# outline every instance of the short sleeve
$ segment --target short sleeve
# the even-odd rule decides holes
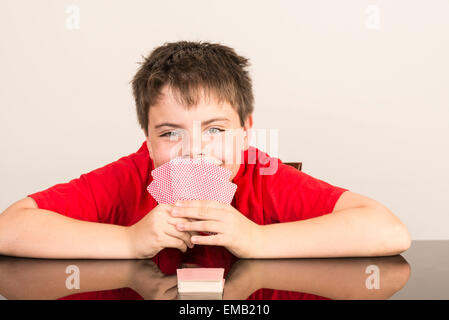
[[[99,217],[94,194],[88,181],[88,174],[84,174],[77,178],[65,183],[59,183],[45,190],[27,195],[35,201],[39,209],[43,209],[59,213],[65,216],[81,220],[95,222],[99,222]]]
[[[135,207],[136,197],[138,196],[135,191],[139,187],[142,180],[138,173],[133,162],[125,157],[101,168],[94,170],[68,182],[57,184],[45,190],[28,195],[30,197],[34,199],[40,209],[44,209],[56,212],[71,218],[93,222],[123,224],[127,224],[126,209]]]
[[[347,189],[335,186],[307,174],[292,167],[279,162],[279,166],[277,172],[265,179],[266,186],[266,190],[269,190],[265,206],[273,222],[286,222],[309,219],[327,214],[332,212],[336,203],[339,198]]]

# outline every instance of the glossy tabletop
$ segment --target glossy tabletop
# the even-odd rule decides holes
[[[322,299],[449,299],[449,240],[445,241],[413,241],[411,248],[401,255],[388,257],[301,259],[238,259],[222,247],[195,246],[184,254],[176,249],[165,249],[152,259],[143,260],[64,260],[23,258],[0,256],[0,299],[212,299],[255,300],[266,299],[299,300]],[[207,294],[186,297],[178,294],[177,287],[176,269],[185,267],[221,267],[225,269],[225,284],[223,295]]]

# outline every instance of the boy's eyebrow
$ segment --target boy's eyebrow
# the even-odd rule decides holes
[[[165,122],[166,123],[162,123],[155,126],[155,129],[157,129],[161,127],[166,126],[177,128],[183,128],[183,126],[175,123],[171,123]],[[202,121],[202,126],[205,126],[213,122],[220,121],[227,121],[229,122],[230,120],[226,118],[215,118],[204,121]]]

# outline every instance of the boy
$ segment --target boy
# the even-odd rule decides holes
[[[0,216],[0,254],[47,258],[152,258],[166,248],[176,248],[184,252],[195,245],[223,246],[238,258],[328,257],[394,255],[407,250],[410,245],[410,236],[404,224],[391,212],[375,200],[326,183],[297,170],[249,145],[249,137],[252,126],[253,98],[251,80],[247,71],[248,60],[236,54],[233,49],[219,44],[181,41],[156,48],[143,62],[132,82],[139,123],[145,133],[146,140],[137,152],[73,180],[30,195],[7,208]],[[230,181],[238,185],[231,205],[210,201],[185,201],[176,205],[158,204],[146,189],[151,181],[151,171],[177,156],[191,157],[208,156],[232,173]],[[211,232],[215,234],[200,236],[197,232]],[[230,132],[234,138],[226,143]]]

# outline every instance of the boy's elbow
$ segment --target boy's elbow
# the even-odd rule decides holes
[[[411,244],[411,238],[409,233],[405,225],[400,222],[393,227],[391,232],[385,241],[385,244],[383,249],[386,254],[391,255],[397,255],[402,253],[406,251],[410,248]]]
[[[6,249],[7,247],[7,240],[8,230],[6,222],[6,214],[7,210],[4,210],[4,211],[0,213],[0,255],[6,255],[7,253]]]
[[[370,255],[375,256],[387,256],[398,255],[408,250],[411,245],[411,239],[410,234],[407,228],[391,211],[386,208],[381,206],[382,207],[376,207],[376,216],[381,218],[377,221],[381,222],[376,226],[377,232],[374,241],[375,244],[370,251]]]
[[[386,232],[383,233],[383,247],[381,250],[388,255],[397,255],[402,253],[406,251],[410,248],[411,244],[411,237],[409,232],[405,224],[386,207],[382,206],[383,217],[387,217],[384,223]]]
[[[411,247],[411,238],[410,234],[405,225],[401,224],[401,225],[398,232],[399,234],[399,241],[398,247],[399,253],[405,252],[407,250]]]
[[[28,209],[33,209],[38,208],[36,204],[32,198],[28,197],[15,202],[8,207],[2,212],[0,214],[0,254],[6,255],[10,255],[14,253],[13,248],[15,241],[17,238],[18,230],[17,226],[19,226],[24,223],[20,223],[20,214],[21,210]]]
[[[14,232],[12,231],[8,221],[11,215],[12,215],[11,210],[12,212],[11,207],[9,207],[1,213],[0,214],[0,254],[5,255],[6,255],[10,254],[9,250],[6,249],[10,249],[10,242],[11,234]]]

